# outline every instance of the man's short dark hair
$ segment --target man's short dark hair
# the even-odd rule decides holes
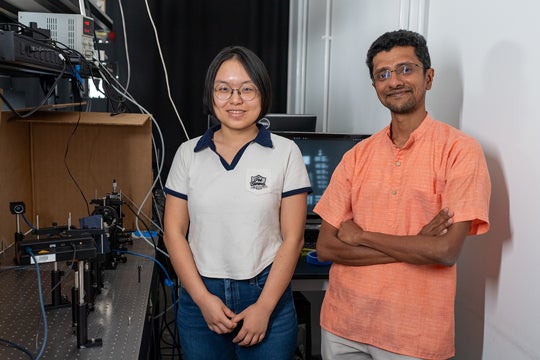
[[[367,53],[366,63],[369,69],[370,76],[373,80],[373,58],[379,53],[383,51],[388,51],[397,46],[411,46],[415,48],[415,54],[421,62],[425,70],[431,68],[431,61],[426,41],[424,37],[418,33],[411,31],[402,29],[397,31],[387,32],[382,35],[373,42]]]
[[[209,66],[206,76],[203,98],[203,104],[206,111],[210,114],[215,115],[213,110],[214,102],[214,83],[216,75],[221,65],[226,61],[232,59],[238,60],[243,66],[258,90],[261,98],[261,111],[258,120],[267,113],[271,106],[272,98],[271,83],[269,75],[265,66],[261,59],[252,51],[242,46],[231,46],[223,49],[218,53]]]

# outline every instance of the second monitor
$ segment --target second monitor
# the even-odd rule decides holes
[[[267,114],[258,121],[260,123],[272,132],[277,131],[306,132],[316,132],[316,122],[317,118],[316,115],[306,114],[298,114],[270,113],[272,114]],[[208,118],[208,128],[219,123],[213,116],[209,115]]]
[[[341,160],[344,154],[359,142],[369,137],[369,135],[357,134],[321,133],[313,132],[314,133],[277,132],[277,134],[293,140],[298,146],[302,154],[308,173],[310,179],[313,192],[308,195],[307,208],[307,216],[308,220],[314,220],[319,223],[320,219],[313,211],[313,209],[326,189],[329,182],[336,167]]]
[[[317,118],[316,115],[306,114],[282,114],[272,113],[265,116],[258,122],[263,125],[272,132],[277,131],[308,132],[316,132],[316,122]]]

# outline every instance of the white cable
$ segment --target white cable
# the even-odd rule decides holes
[[[0,251],[0,255],[2,255],[3,254],[15,244],[15,242],[10,243],[12,244],[7,245],[7,247],[2,246],[3,249]],[[2,244],[3,246],[3,243]]]
[[[160,138],[161,142],[161,149],[163,150],[161,154],[161,159],[157,158],[156,161],[158,165],[158,170],[156,179],[160,179],[161,173],[164,163],[164,151],[165,147],[163,134],[159,125],[151,113],[148,111],[134,99],[112,74],[104,67],[100,65],[98,69],[105,71],[115,82],[122,90],[122,91],[108,81],[106,76],[102,76],[103,80],[105,81],[118,93],[138,107],[141,112],[146,114],[150,116],[155,126]],[[153,137],[153,141],[156,157],[159,152],[155,145],[155,141]]]
[[[125,87],[126,91],[129,87],[131,74],[130,59],[128,47],[127,33],[126,30],[125,17],[124,15],[122,1],[118,0],[121,17],[124,37],[125,52],[126,56],[127,74],[127,78]]]
[[[169,257],[169,255],[166,251],[159,248],[158,244],[156,244],[150,241],[151,235],[147,237],[143,235],[143,233],[139,227],[138,221],[140,216],[139,213],[136,219],[136,229],[142,239],[158,251],[167,257]],[[148,219],[151,223],[153,225],[162,233],[163,233],[163,229],[151,219],[148,215],[143,212],[142,213],[146,219]],[[132,204],[136,206],[135,202],[126,195],[123,192],[123,197],[127,198]]]
[[[118,83],[119,87],[123,89],[124,93],[118,90],[118,88],[108,82],[110,86],[116,90],[120,94],[137,106],[142,112],[151,116],[153,122],[158,130],[161,141],[161,148],[163,151],[161,155],[161,161],[157,161],[158,167],[157,175],[150,190],[146,195],[138,209],[136,214],[140,215],[143,207],[156,184],[159,180],[161,186],[163,186],[161,179],[161,173],[164,163],[164,153],[165,147],[162,133],[157,122],[153,116],[129,95],[127,88],[129,84],[129,74],[128,77],[128,81],[125,88],[111,75],[111,78]],[[189,139],[189,136],[171,95],[168,73],[161,48],[157,31],[147,0],[145,0],[146,7],[148,16],[153,29],[163,69],[166,82],[166,86],[169,100],[173,108],[187,139]],[[126,47],[126,55],[128,67],[128,75],[129,73],[129,57],[127,49],[127,37],[125,28],[125,24],[121,0],[119,0],[120,9],[124,28],[124,32]],[[153,140],[154,150],[157,158],[158,154],[157,148],[154,138]],[[139,220],[138,215],[136,218],[136,224],[137,228],[142,235],[138,223]],[[103,69],[108,73],[110,74],[107,69]],[[158,251],[162,251],[158,247]],[[167,256],[169,254],[163,253]],[[148,241],[144,236],[146,241]]]
[[[163,232],[163,230],[160,225],[154,222],[149,215],[148,215],[143,211],[142,210],[141,214],[146,220],[150,221],[151,224],[160,231]],[[122,193],[122,196],[128,200],[133,205],[138,207],[136,203],[124,193]],[[140,231],[141,233],[143,232],[139,230],[141,229],[136,229]]]
[[[161,149],[165,148],[163,135],[158,123],[155,119],[143,106],[138,103],[110,72],[104,66],[98,65],[99,72],[103,71],[110,76],[109,77],[103,76],[102,77],[118,94],[130,101],[139,108],[140,111],[150,116],[154,125],[155,125],[161,141]],[[157,175],[153,183],[137,210],[137,215],[141,213],[144,206],[157,182],[159,182],[164,162],[164,150],[161,155],[161,159],[157,159],[158,169]],[[139,219],[136,215],[135,221],[137,230],[141,233],[138,223]],[[109,82],[109,78],[114,80],[117,85],[121,88],[121,90]],[[156,250],[168,257],[168,254],[156,246]],[[143,239],[153,247],[155,246],[143,235]],[[154,138],[153,143],[155,144]],[[157,157],[157,149],[156,152]]]
[[[166,86],[169,100],[178,118],[187,140],[189,137],[183,122],[179,114],[171,95],[168,74],[165,62],[163,56],[156,27],[154,22],[152,16],[150,9],[149,10],[148,0],[145,0],[145,3],[149,19],[153,28],[157,46],[165,76]]]

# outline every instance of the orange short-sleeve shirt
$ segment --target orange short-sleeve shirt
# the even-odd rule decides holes
[[[484,155],[477,141],[447,124],[434,120],[428,115],[402,148],[397,148],[391,141],[388,127],[359,143],[345,155],[333,174],[330,184],[315,208],[315,212],[337,229],[344,220],[352,219],[365,230],[395,235],[415,235],[445,206],[454,212],[454,222],[472,221],[469,235],[485,233],[489,229],[488,216],[491,185]],[[330,271],[329,284],[321,309],[321,327],[330,332],[351,340],[369,344],[389,351],[425,359],[446,359],[454,355],[454,303],[456,284],[456,266],[448,267],[441,265],[415,265],[403,263],[366,266],[347,266],[333,263]]]

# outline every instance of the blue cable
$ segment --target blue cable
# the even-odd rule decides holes
[[[44,306],[41,283],[41,278],[39,264],[36,258],[31,249],[28,246],[25,250],[32,258],[34,262],[36,267],[38,287],[38,291],[40,303],[40,307],[43,319],[44,325],[44,334],[42,346],[39,353],[35,358],[35,360],[39,360],[43,354],[46,346],[48,334],[48,326],[46,314]],[[149,259],[153,261],[159,265],[166,277],[165,284],[172,289],[171,293],[173,298],[173,304],[176,304],[176,299],[174,288],[174,284],[165,268],[158,260],[153,257],[147,255],[121,250],[113,250],[120,253],[124,253]],[[176,305],[175,306],[175,324],[176,322]]]
[[[22,217],[25,222],[31,229],[36,230],[36,229],[29,221],[23,213],[22,216]]]
[[[136,256],[138,256],[149,259],[153,261],[160,266],[166,277],[166,285],[170,287],[174,285],[168,273],[163,265],[155,258],[154,257],[143,254],[122,250],[115,249],[112,251],[116,252],[128,254]]]
[[[83,80],[80,74],[81,65],[80,64],[76,64],[73,68],[72,72],[74,76],[78,81],[81,86],[83,86],[84,85]]]
[[[154,257],[138,253],[122,250],[115,249],[114,251],[121,253],[129,254],[131,255],[138,256],[149,259],[153,261],[159,265],[166,277],[165,281],[165,285],[171,288],[171,292],[173,300],[174,309],[175,329],[175,335],[178,328],[177,317],[177,303],[174,288],[174,283],[171,279],[167,271],[163,265]],[[173,352],[173,359],[174,357],[174,350]]]
[[[165,281],[165,285],[166,285],[172,289],[171,293],[173,298],[173,304],[175,304],[176,304],[176,298],[174,290],[174,283],[171,279],[167,271],[163,265],[155,258],[154,257],[138,253],[136,253],[128,251],[115,249],[113,251],[121,253],[129,254],[131,255],[138,256],[149,259],[155,262],[155,263],[159,265],[166,277]],[[176,317],[176,311],[175,312],[175,319]],[[176,305],[175,305],[175,309],[176,309]]]
[[[47,319],[45,311],[43,297],[42,293],[41,278],[39,264],[30,247],[28,247],[24,250],[32,257],[36,267],[38,287],[38,291],[40,303],[40,306],[44,324],[44,336],[42,346],[39,353],[35,358],[35,360],[39,360],[44,352],[47,340],[48,332],[48,328]]]

